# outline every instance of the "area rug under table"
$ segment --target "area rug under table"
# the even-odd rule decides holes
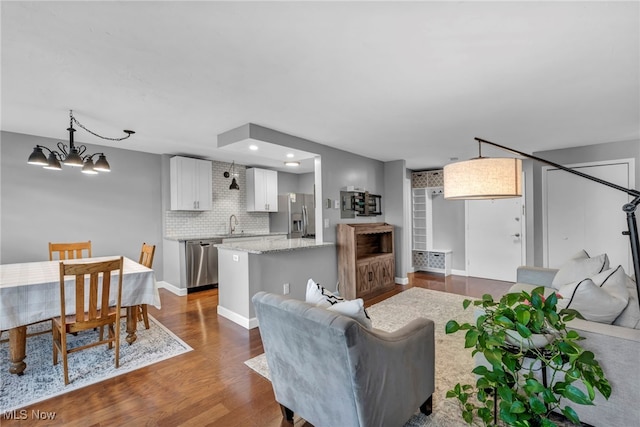
[[[131,346],[126,341],[126,320],[121,320],[120,367],[115,369],[114,349],[109,350],[107,345],[98,346],[68,355],[70,385],[64,386],[62,356],[59,355],[59,365],[53,366],[52,334],[48,333],[27,337],[26,357],[27,368],[22,376],[9,374],[9,342],[0,343],[0,413],[14,410],[80,388],[153,364],[192,350],[193,349],[149,314],[150,327],[147,331],[143,326],[136,331],[137,339]],[[97,341],[97,331],[85,331],[76,336],[68,335],[69,348],[86,342]],[[28,333],[36,332],[40,329],[50,328],[50,324],[46,322],[28,327]],[[2,339],[7,338],[9,333],[3,332]]]

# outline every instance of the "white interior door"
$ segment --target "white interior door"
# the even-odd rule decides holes
[[[543,226],[544,262],[546,267],[557,268],[579,250],[583,249],[593,256],[607,252],[611,266],[622,265],[628,273],[632,271],[629,237],[621,234],[627,230],[626,216],[621,207],[629,201],[629,196],[625,193],[561,170],[548,167],[543,169]],[[630,187],[633,166],[631,160],[622,160],[614,162],[572,166],[572,168],[592,176],[608,181],[626,188]]]
[[[516,278],[516,268],[526,263],[525,246],[524,196],[518,198],[487,200],[466,200],[466,246],[467,272],[468,276],[515,282]]]

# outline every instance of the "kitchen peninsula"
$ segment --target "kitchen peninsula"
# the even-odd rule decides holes
[[[218,314],[248,329],[254,328],[258,326],[251,298],[255,293],[261,290],[279,294],[287,294],[293,298],[304,300],[307,280],[311,278],[329,289],[334,290],[337,283],[336,247],[334,243],[316,243],[314,239],[299,238],[289,239],[254,241],[230,241],[217,245],[219,265],[218,306]]]

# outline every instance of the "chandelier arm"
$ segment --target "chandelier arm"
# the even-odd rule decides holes
[[[57,146],[60,151],[65,157],[69,154],[66,150],[66,145],[63,143],[58,141]],[[52,151],[47,148],[50,152]]]
[[[70,114],[71,122],[76,124],[79,127],[83,129],[89,133],[95,136],[105,140],[117,141],[121,141],[126,139],[136,132],[127,130],[124,131],[127,135],[123,137],[119,138],[117,138],[105,137],[94,132],[87,128],[78,121],[73,115],[71,109]]]

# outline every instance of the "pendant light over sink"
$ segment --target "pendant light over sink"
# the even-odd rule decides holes
[[[67,129],[69,132],[69,142],[68,146],[61,142],[56,143],[59,151],[53,150],[41,145],[36,145],[28,159],[28,164],[38,165],[50,170],[61,170],[62,166],[61,161],[65,165],[75,167],[81,167],[84,174],[96,174],[99,172],[110,172],[110,166],[104,153],[97,153],[84,155],[87,149],[85,145],[76,146],[74,142],[74,132],[76,131],[73,127],[74,123],[89,133],[102,139],[114,141],[121,141],[130,137],[135,132],[131,130],[124,130],[126,136],[119,138],[111,138],[102,136],[88,129],[77,120],[73,115],[72,109],[70,112],[70,125]],[[97,160],[94,165],[93,158],[98,156]],[[44,154],[43,150],[48,151],[48,157]]]

